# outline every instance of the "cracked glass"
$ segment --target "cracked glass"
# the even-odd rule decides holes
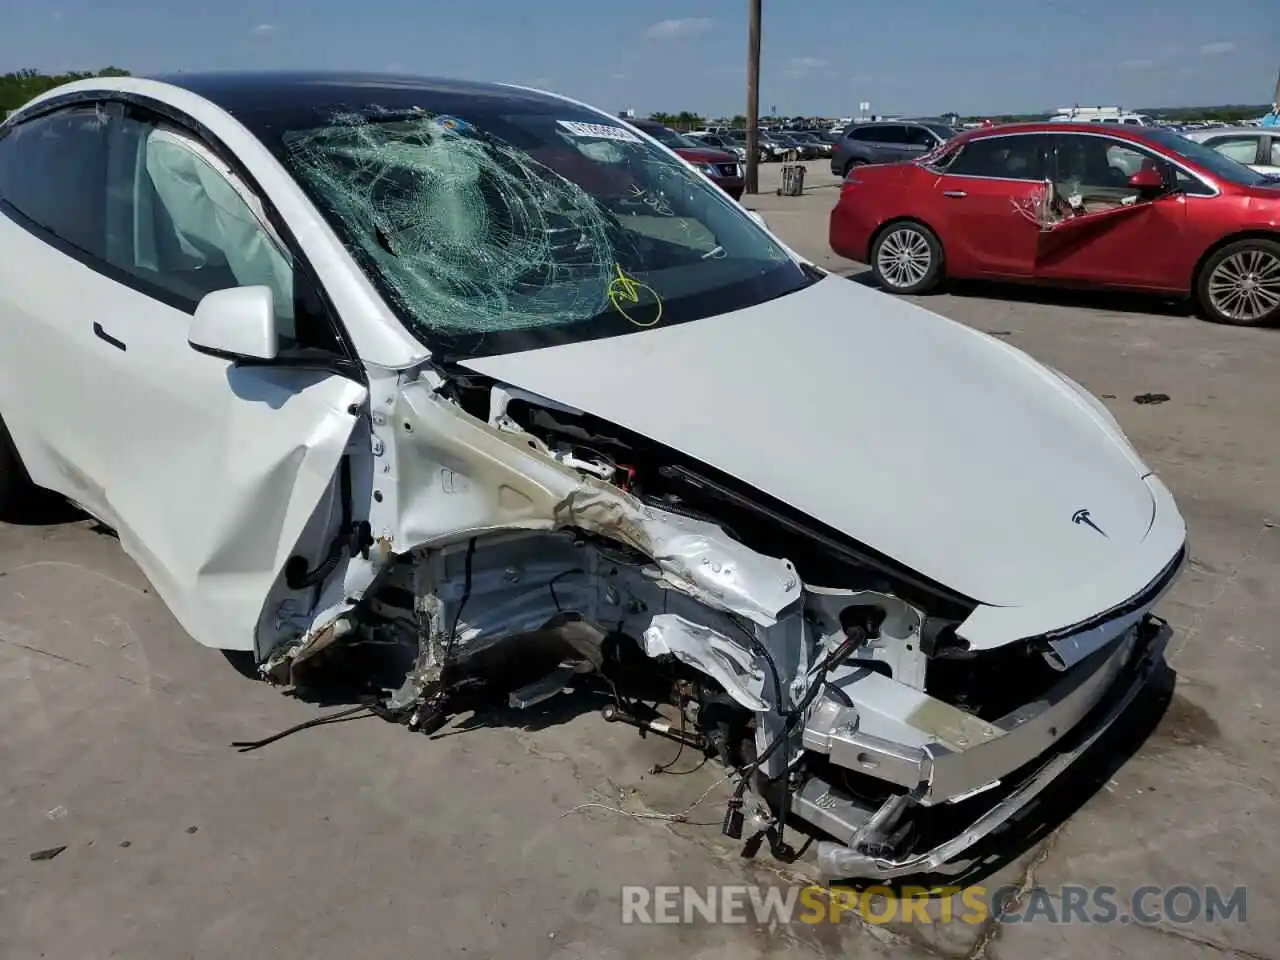
[[[562,101],[496,100],[447,114],[423,108],[336,111],[322,124],[280,132],[277,152],[412,333],[444,354],[497,353],[696,320],[768,300],[808,285],[814,280],[733,201],[703,175],[612,118]]]

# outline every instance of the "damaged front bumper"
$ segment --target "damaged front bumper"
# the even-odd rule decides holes
[[[277,645],[261,668],[277,684],[299,685],[342,647],[364,643],[395,649],[410,666],[385,687],[380,711],[416,730],[439,729],[485,674],[513,708],[528,708],[594,674],[619,713],[627,700],[675,709],[684,739],[732,768],[738,784],[725,821],[726,836],[741,837],[745,790],[752,790],[752,825],[771,835],[776,853],[790,854],[781,839],[787,814],[804,820],[837,841],[818,844],[820,868],[829,876],[886,879],[954,867],[974,844],[1020,813],[1124,712],[1160,660],[1168,630],[1149,614],[1185,559],[1185,530],[1166,490],[1154,480],[1152,530],[1118,570],[1033,606],[990,608],[902,579],[895,564],[878,565],[728,487],[689,502],[709,481],[663,486],[682,466],[649,470],[581,459],[603,442],[585,426],[524,413],[539,435],[511,419],[512,390],[494,390],[487,424],[415,382],[381,401],[394,412],[373,421],[383,431],[368,524],[374,543],[328,583],[304,634]],[[754,535],[751,545],[719,522],[721,507]],[[812,557],[830,548],[841,555],[830,567]],[[833,582],[806,583],[801,566]],[[784,560],[792,547],[808,562]],[[1131,582],[1159,567],[1146,585]]]
[[[842,718],[851,709],[826,700],[803,731],[806,747],[830,754],[833,764],[913,785],[873,808],[817,777],[809,778],[792,799],[792,812],[843,841],[819,843],[817,857],[820,870],[826,877],[891,879],[938,872],[954,874],[968,865],[963,855],[984,838],[1022,813],[1123,715],[1155,675],[1171,632],[1164,622],[1149,616],[1068,672],[1043,697],[992,724],[990,733],[955,750],[938,744],[920,751],[903,750],[859,735],[856,724]],[[958,817],[961,828],[932,832],[927,843],[914,846],[909,854],[894,856],[902,837],[929,833],[930,820],[942,821],[975,805],[974,815]]]

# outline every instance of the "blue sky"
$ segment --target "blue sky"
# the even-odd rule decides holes
[[[0,0],[0,72],[29,66],[51,71],[116,65],[136,72],[239,68],[354,68],[524,82],[554,89],[614,111],[630,105],[639,111],[690,109],[714,115],[742,112],[744,104],[747,0],[541,0],[309,0],[223,0],[198,4],[189,0],[48,0],[48,5]],[[1280,65],[1280,0],[1166,0],[1146,3],[1117,0],[765,0],[761,111],[852,116],[861,100],[880,113],[1011,112],[1043,110],[1075,103],[1145,106],[1269,101]]]

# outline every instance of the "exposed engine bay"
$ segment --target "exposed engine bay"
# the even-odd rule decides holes
[[[299,637],[285,639],[263,660],[262,672],[276,684],[299,686],[355,645],[382,646],[411,652],[402,684],[386,686],[376,710],[417,730],[438,731],[497,673],[522,677],[505,691],[510,708],[529,708],[567,690],[593,689],[602,697],[604,718],[661,734],[720,761],[735,781],[723,832],[734,839],[766,838],[780,859],[794,855],[783,836],[788,818],[797,818],[835,839],[818,845],[818,865],[828,876],[882,878],[937,871],[996,828],[1044,788],[1123,711],[1158,658],[1168,628],[1147,613],[1181,561],[1128,607],[1089,627],[1087,644],[1039,638],[973,651],[958,630],[977,604],[735,480],[613,424],[461,369],[433,383],[424,379],[396,388],[390,414],[372,416],[373,450],[395,455],[395,483],[377,484],[371,503],[396,511],[395,537],[372,511],[356,545],[375,570],[365,591],[348,590]],[[316,581],[294,569],[295,587]]]

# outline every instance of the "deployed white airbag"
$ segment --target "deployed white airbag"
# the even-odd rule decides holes
[[[144,153],[145,169],[157,197],[171,221],[178,248],[170,253],[180,261],[165,265],[179,270],[228,269],[239,286],[267,285],[274,293],[277,316],[283,321],[281,334],[294,337],[292,266],[280,246],[272,242],[272,234],[256,198],[247,191],[237,190],[233,173],[202,145],[179,132],[157,127],[147,138]]]

